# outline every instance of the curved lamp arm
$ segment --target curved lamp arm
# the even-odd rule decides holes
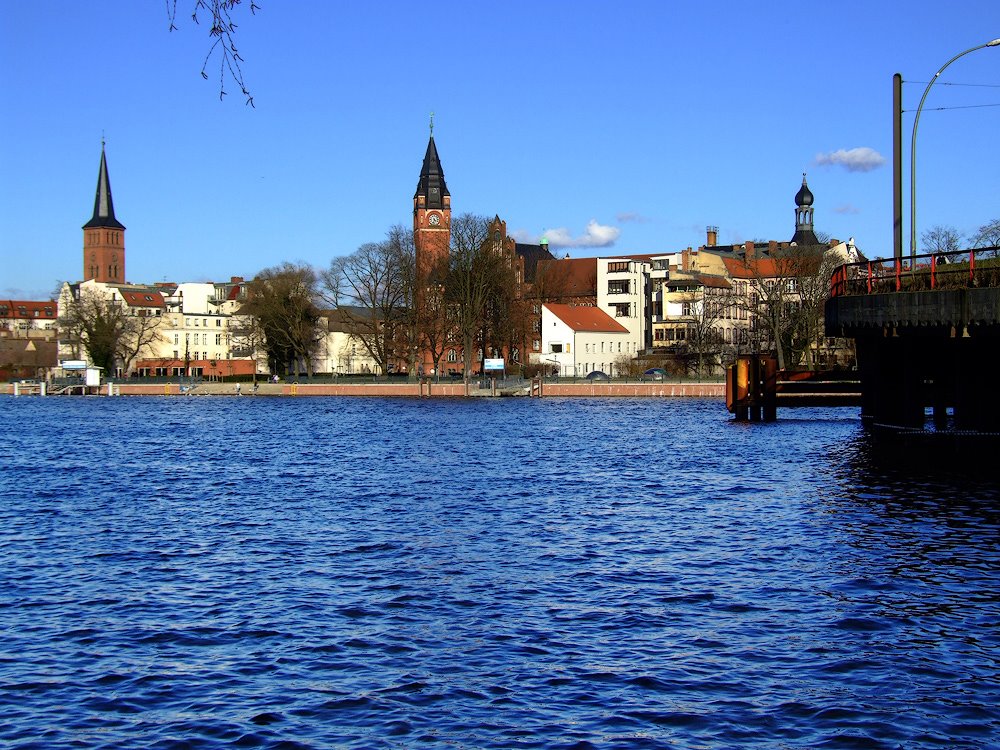
[[[983,48],[1000,46],[1000,37],[993,40],[966,50],[956,55],[946,62],[933,76],[925,89],[916,112],[911,141],[911,181],[910,202],[911,214],[910,221],[911,227],[910,250],[911,260],[916,256],[916,203],[915,198],[916,170],[915,165],[917,128],[922,108],[932,86],[945,69],[958,59],[970,53]]]

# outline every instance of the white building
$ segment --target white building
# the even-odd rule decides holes
[[[548,303],[542,305],[542,352],[540,360],[546,370],[567,377],[582,377],[595,370],[599,370],[611,375],[616,375],[616,361],[622,357],[635,358],[638,352],[636,341],[630,330],[598,307]]]
[[[650,285],[651,263],[645,260],[622,258],[597,258],[597,306],[626,329],[629,335],[629,351],[640,352],[652,345],[650,322],[651,303],[650,296]]]

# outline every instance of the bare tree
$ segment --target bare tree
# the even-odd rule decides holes
[[[254,100],[244,81],[241,65],[243,61],[234,42],[238,26],[234,19],[234,14],[240,6],[248,7],[251,14],[255,14],[259,7],[254,0],[243,6],[242,0],[187,0],[192,3],[191,17],[196,24],[200,24],[203,16],[210,16],[209,35],[212,41],[201,70],[202,78],[208,79],[207,68],[213,56],[219,54],[219,79],[220,101],[227,93],[225,89],[225,81],[228,74],[246,98],[246,104],[254,108]],[[171,32],[177,30],[177,0],[167,0],[167,13]]]
[[[231,356],[235,358],[252,358],[254,362],[253,381],[256,385],[258,353],[265,350],[265,337],[262,329],[257,323],[255,318],[242,310],[232,317],[230,330],[231,342]]]
[[[992,249],[994,256],[1000,256],[1000,219],[994,219],[981,226],[976,232],[971,239],[971,247],[978,249]]]
[[[421,349],[431,356],[435,373],[441,373],[441,362],[448,347],[455,344],[455,333],[452,327],[450,302],[445,290],[445,284],[448,277],[450,258],[441,256],[421,275],[413,263],[413,327],[416,337],[407,340],[416,342],[415,356]],[[411,371],[418,366],[416,356],[411,363]]]
[[[151,314],[145,309],[128,311],[129,319],[126,325],[128,329],[125,335],[120,338],[116,351],[116,355],[122,363],[123,370],[127,376],[131,374],[141,354],[145,351],[152,351],[155,345],[165,340],[160,330],[161,318]]]
[[[952,226],[937,225],[921,233],[921,249],[928,254],[943,254],[951,260],[953,255],[961,252],[964,239],[960,233]]]
[[[451,318],[451,327],[462,346],[466,381],[470,377],[473,353],[480,339],[489,304],[495,293],[496,280],[502,264],[500,256],[492,251],[486,240],[489,235],[489,220],[484,217],[470,214],[463,214],[452,220],[448,273],[445,285],[446,304]]]
[[[487,301],[483,324],[483,356],[500,357],[505,351],[512,360],[516,354],[518,361],[532,328],[532,305],[524,296],[524,285],[518,283],[516,251],[512,247],[506,248],[499,242],[489,238],[486,251],[494,255],[492,292]]]
[[[69,286],[60,303],[59,324],[62,338],[67,341],[75,352],[85,351],[89,360],[108,374],[113,373],[118,363],[127,371],[141,351],[159,340],[158,317],[132,314],[123,301],[96,289],[78,288],[75,292]]]
[[[830,295],[830,278],[833,272],[844,260],[828,250],[813,261],[801,261],[794,266],[798,273],[795,280],[797,303],[797,319],[795,323],[797,331],[795,352],[801,351],[809,369],[817,369],[819,365],[818,355],[825,343],[829,343],[825,336],[825,304]]]
[[[694,355],[696,374],[700,378],[704,375],[706,360],[713,368],[722,349],[723,338],[718,328],[718,324],[722,319],[726,303],[718,288],[702,285],[697,291],[690,293],[688,301],[690,305],[690,314],[688,318],[686,340],[688,349]]]
[[[346,324],[350,335],[361,344],[383,372],[388,372],[390,363],[395,359],[398,334],[409,306],[409,267],[412,262],[412,239],[406,240],[407,232],[390,231],[389,237],[381,242],[364,244],[351,255],[333,259],[329,268],[321,275],[322,285],[326,296]]]
[[[252,317],[262,336],[272,372],[294,373],[299,366],[305,366],[307,375],[311,378],[313,364],[312,359],[322,335],[319,309],[316,303],[318,296],[318,282],[316,272],[307,265],[286,263],[263,270],[248,284],[248,298],[241,311]]]
[[[775,351],[780,370],[799,362],[812,342],[821,320],[822,308],[813,306],[813,300],[828,293],[829,272],[833,266],[827,264],[827,254],[822,246],[789,246],[768,257],[745,257],[743,263],[748,279],[748,295],[744,300],[751,322],[750,338],[755,351],[771,348]],[[815,281],[815,292],[807,306],[803,304],[803,286],[812,290]]]

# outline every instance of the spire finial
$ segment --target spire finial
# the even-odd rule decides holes
[[[101,138],[102,151],[104,150],[106,141],[105,138],[105,133],[103,129],[102,130],[102,140]]]
[[[430,136],[433,137],[434,121],[434,115],[433,110],[430,114]]]

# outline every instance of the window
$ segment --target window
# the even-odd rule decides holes
[[[623,280],[608,280],[608,294],[630,294],[630,280],[625,279]]]
[[[174,335],[174,343],[175,345],[179,345],[179,335],[180,334],[176,333]]]
[[[222,343],[222,334],[221,333],[217,334],[216,333],[215,341],[216,345],[221,345]]]
[[[563,347],[561,343],[557,344],[553,342],[550,346],[550,353],[562,353]]]
[[[627,272],[629,269],[629,261],[622,261],[620,262],[610,262],[608,265],[608,272]]]
[[[457,354],[456,350],[452,348],[448,350],[447,355],[447,361],[452,363],[457,362]]]
[[[615,317],[630,317],[630,309],[631,307],[630,303],[613,303],[612,307],[615,313]]]
[[[222,319],[220,318],[218,319],[216,319],[216,327],[222,327]]]
[[[541,344],[540,340],[536,338],[532,342],[532,346],[533,350],[538,351],[541,349]]]

